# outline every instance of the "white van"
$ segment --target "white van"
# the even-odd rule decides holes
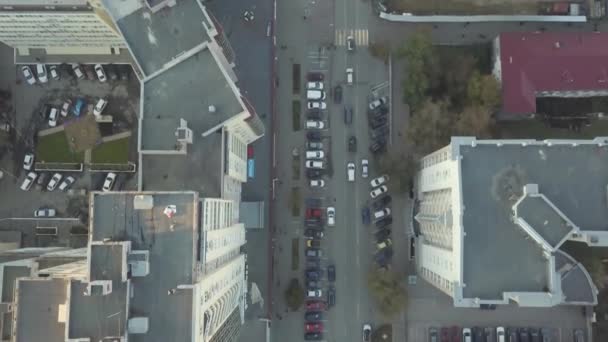
[[[348,85],[353,85],[354,81],[354,72],[353,68],[347,68],[346,71],[346,80]]]
[[[306,95],[308,100],[324,100],[326,97],[326,95],[324,91],[320,90],[309,90],[311,89],[307,90],[307,95]]]
[[[463,342],[472,342],[472,338],[471,329],[469,328],[464,328],[463,331]]]
[[[352,162],[351,162],[347,164],[347,173],[348,181],[350,182],[354,182],[355,180],[355,170],[356,168],[354,163]]]
[[[306,151],[306,159],[323,159],[324,157],[324,151],[314,151],[308,150],[310,151]]]
[[[505,328],[503,327],[498,327],[496,328],[497,338],[497,342],[506,342],[505,335]]]

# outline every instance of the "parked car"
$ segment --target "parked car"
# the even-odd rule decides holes
[[[538,329],[536,328],[530,328],[529,332],[530,334],[531,342],[541,342],[540,334]]]
[[[97,78],[94,70],[93,66],[89,65],[85,65],[82,67],[86,76],[88,80],[94,81]]]
[[[490,327],[486,327],[484,330],[485,340],[488,341],[496,341],[495,330],[495,328]],[[541,341],[536,341],[539,342]],[[538,333],[537,334],[538,336]]]
[[[309,110],[307,113],[307,119],[310,120],[322,120],[322,115],[321,110],[317,109],[313,109],[315,110]]]
[[[325,110],[327,107],[326,103],[321,101],[308,101],[307,103],[307,107],[309,110],[312,109],[318,109]]]
[[[321,263],[319,258],[307,258],[306,261],[306,267],[309,268],[319,268],[321,267]]]
[[[430,327],[429,330],[429,341],[432,342],[439,342],[438,329],[434,327]]]
[[[107,174],[102,187],[102,191],[105,192],[111,191],[113,187],[116,180],[117,174],[112,172],[111,172]]]
[[[68,99],[64,101],[62,106],[61,109],[61,113],[60,111],[61,116],[65,117],[69,114],[69,110],[72,103],[73,102],[69,99]]]
[[[119,76],[116,70],[115,65],[109,64],[105,66],[107,77],[108,75],[109,79],[114,81],[118,80]]]
[[[308,129],[324,129],[325,127],[325,123],[322,121],[311,120],[307,120],[305,124],[305,127]]]
[[[504,327],[497,327],[496,330],[496,335],[498,342],[506,342],[505,330]]]
[[[307,290],[307,297],[312,298],[321,298],[322,296],[322,290],[320,289],[317,289],[313,290]]]
[[[374,261],[380,265],[381,266],[386,266],[390,260],[393,254],[393,252],[392,248],[385,248],[376,252],[374,256]]]
[[[388,123],[388,119],[386,117],[382,116],[383,117],[375,118],[369,121],[369,124],[372,129],[376,129],[380,127],[384,126]]]
[[[57,81],[60,80],[60,75],[58,69],[56,65],[51,65],[49,68],[49,73],[51,77],[52,78]]]
[[[320,132],[316,131],[310,131],[306,133],[306,135],[307,139],[311,141],[320,141],[322,137]]]
[[[577,342],[585,342],[585,334],[583,330],[581,329],[575,329],[573,333],[574,335],[574,341]]]
[[[375,222],[376,227],[379,229],[380,229],[384,228],[392,224],[392,217],[389,216],[389,217],[384,218]]]
[[[21,69],[23,76],[26,81],[29,85],[32,85],[36,83],[36,79],[32,72],[31,68],[28,66],[22,66]]]
[[[339,85],[338,85],[334,87],[333,97],[334,99],[334,103],[338,104],[342,102],[342,87]]]
[[[305,333],[304,338],[306,340],[313,340],[315,341],[324,339],[322,333]]]
[[[326,98],[326,93],[322,90],[314,90],[308,89],[306,92],[306,99],[312,101],[318,101],[325,100]]]
[[[95,72],[97,77],[100,82],[106,82],[107,80],[107,78],[103,68],[101,64],[96,64],[94,67]]]
[[[78,98],[75,103],[75,104],[72,109],[72,113],[76,116],[80,116],[82,109],[85,105],[85,102],[83,98]]]
[[[392,240],[389,238],[382,241],[378,242],[377,242],[376,246],[378,250],[380,250],[391,247],[392,245]]]
[[[447,327],[442,327],[440,330],[440,341],[443,342],[450,342],[449,328]]]
[[[529,342],[529,332],[527,328],[520,328],[519,331],[519,336],[520,342]]]
[[[38,80],[42,83],[47,83],[48,81],[48,77],[46,67],[44,64],[36,64],[36,72]]]
[[[29,171],[30,171],[34,163],[34,154],[32,153],[26,153],[24,157],[23,165],[23,169]]]
[[[375,154],[381,152],[383,152],[386,146],[387,145],[382,143],[376,142],[372,142],[369,149],[370,151],[371,152]]]
[[[324,89],[324,85],[323,82],[315,81],[310,81],[312,82],[307,82],[307,84],[306,88],[312,90],[322,90]]]
[[[336,272],[335,265],[329,265],[327,268],[328,279],[330,282],[334,282],[336,278]]]
[[[346,71],[346,81],[347,85],[353,85],[354,83],[354,69],[352,68],[347,68]]]
[[[324,165],[322,161],[308,160],[306,160],[305,163],[305,167],[311,169],[323,169],[324,167]]]
[[[547,328],[542,328],[541,327],[540,332],[542,338],[542,342],[551,342],[553,341],[551,331]]]
[[[387,192],[388,190],[388,188],[384,185],[381,186],[371,191],[370,194],[371,198],[375,198],[382,194]]]
[[[45,172],[41,172],[38,176],[35,183],[35,188],[40,191],[43,190],[43,189],[47,182],[47,180],[49,177],[49,173]]]
[[[382,176],[375,178],[370,181],[371,186],[374,187],[378,187],[381,185],[385,184],[389,180],[389,176],[387,175],[382,175]]]
[[[320,240],[308,239],[306,241],[306,246],[310,248],[320,248],[321,246],[321,242]]]
[[[129,79],[130,71],[130,66],[128,65],[119,65],[118,68],[118,72],[121,80],[126,81],[130,80]]]
[[[309,301],[307,302],[306,303],[306,310],[311,310],[318,311],[325,310],[326,307],[325,302],[321,301]]]
[[[362,223],[366,225],[370,224],[371,219],[370,218],[371,215],[370,210],[368,207],[363,207],[361,211],[362,221]]]
[[[375,234],[376,241],[381,242],[379,241],[383,241],[390,237],[391,233],[391,230],[387,228],[383,228],[383,229],[378,230]]]
[[[66,191],[72,186],[75,181],[75,178],[71,176],[68,176],[63,180],[59,186],[59,190],[62,191]]]
[[[336,301],[336,291],[334,287],[333,286],[329,286],[327,292],[327,303],[330,307],[335,305]]]
[[[389,129],[388,126],[382,126],[378,128],[373,130],[372,130],[370,135],[372,139],[384,138],[389,133]]]
[[[305,320],[309,322],[315,322],[320,321],[323,319],[323,315],[321,311],[310,311],[305,313]]]
[[[59,184],[62,178],[62,175],[59,173],[55,173],[47,185],[47,191],[54,191],[55,189]]]
[[[84,79],[85,76],[80,65],[78,64],[72,64],[72,69],[74,73],[74,74],[77,78],[78,79]]]
[[[307,208],[305,214],[306,219],[315,218],[321,218],[322,214],[322,213],[321,209],[317,208]]]
[[[305,323],[305,331],[308,332],[322,332],[323,330],[323,323],[319,322],[314,322],[316,323]]]
[[[307,148],[311,150],[322,150],[323,148],[323,144],[322,142],[314,141],[308,141],[306,144]],[[311,133],[316,133],[314,132],[308,132]]]
[[[93,111],[93,114],[97,116],[101,115],[106,107],[108,103],[108,101],[102,98],[100,98],[96,104]]]
[[[355,136],[350,136],[348,142],[348,151],[351,152],[356,152],[357,150],[357,141]]]
[[[361,171],[363,179],[368,177],[369,167],[369,161],[366,159],[362,159],[361,162],[362,171]]]
[[[34,172],[29,172],[26,176],[20,187],[22,191],[29,191],[32,185],[36,179],[37,178],[37,174]]]
[[[57,125],[59,112],[58,112],[57,108],[53,107],[51,107],[49,114],[49,116],[48,123],[50,127],[56,127]]]
[[[335,208],[333,207],[327,207],[326,211],[327,221],[327,225],[330,226],[335,226]]]
[[[469,328],[463,328],[462,332],[463,338],[463,342],[472,342],[472,336],[471,329]]]
[[[56,213],[55,209],[49,208],[41,208],[34,211],[34,217],[55,217]]]
[[[452,326],[450,329],[450,333],[451,339],[450,337],[450,342],[461,342],[462,332],[462,330],[457,326]]]
[[[317,179],[323,176],[323,171],[320,169],[306,169],[306,174],[307,178],[312,179]]]
[[[355,176],[356,168],[354,163],[353,162],[349,162],[348,164],[347,162],[347,180],[350,182],[354,182],[355,180]]]
[[[310,182],[310,187],[315,188],[321,188],[325,186],[325,183],[323,179],[311,179]]]
[[[322,81],[324,80],[324,76],[322,73],[318,72],[309,72],[307,75],[307,80],[310,81]]]
[[[385,96],[374,100],[369,103],[369,110],[373,110],[372,111],[377,108],[386,104],[388,100],[389,99]]]
[[[324,151],[318,150],[312,150],[304,152],[307,159],[322,159],[326,156],[324,156]]]
[[[371,341],[372,329],[371,325],[367,323],[363,325],[363,342],[369,342]]]
[[[307,248],[305,252],[306,257],[316,257],[320,258],[322,255],[322,251],[319,249],[311,248]]]
[[[376,210],[378,210],[387,206],[391,203],[392,199],[392,197],[388,195],[387,195],[378,199],[372,203],[372,207]]]
[[[321,274],[319,270],[315,269],[309,269],[305,271],[305,275],[307,280],[318,280],[321,278]]]
[[[353,110],[352,106],[345,106],[344,109],[344,123],[348,125],[352,123],[353,115]]]
[[[321,231],[313,229],[306,229],[304,232],[304,236],[308,238],[314,238],[319,239],[323,238],[324,234],[323,231]]]

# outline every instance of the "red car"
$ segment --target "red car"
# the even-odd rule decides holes
[[[306,213],[306,218],[320,218],[322,214],[322,210],[318,208],[307,208]]]
[[[450,332],[449,328],[445,327],[444,327],[440,329],[440,334],[441,338],[440,339],[441,342],[450,342]]]
[[[450,328],[451,342],[461,342],[462,330],[460,327],[456,326],[453,326]]]
[[[319,322],[315,322],[317,323],[306,323],[305,326],[305,330],[307,333],[314,332],[323,332],[323,324]]]
[[[320,301],[311,301],[306,303],[306,308],[307,310],[316,311],[320,311],[325,310],[325,303]]]
[[[249,145],[247,147],[247,157],[248,159],[252,159],[254,155],[254,151],[253,146]]]

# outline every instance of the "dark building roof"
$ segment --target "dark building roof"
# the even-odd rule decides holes
[[[582,32],[531,32],[525,33],[517,32],[501,33],[499,41],[502,86],[504,109],[510,113],[533,113],[536,109],[536,92],[545,91],[608,90],[608,33]]]

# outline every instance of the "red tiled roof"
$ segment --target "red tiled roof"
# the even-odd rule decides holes
[[[596,33],[592,32],[580,33],[557,33],[553,32],[533,33],[513,33],[500,34],[500,54],[504,110],[510,113],[533,113],[536,109],[535,93],[541,91],[596,90],[603,90],[608,89],[608,33]]]

